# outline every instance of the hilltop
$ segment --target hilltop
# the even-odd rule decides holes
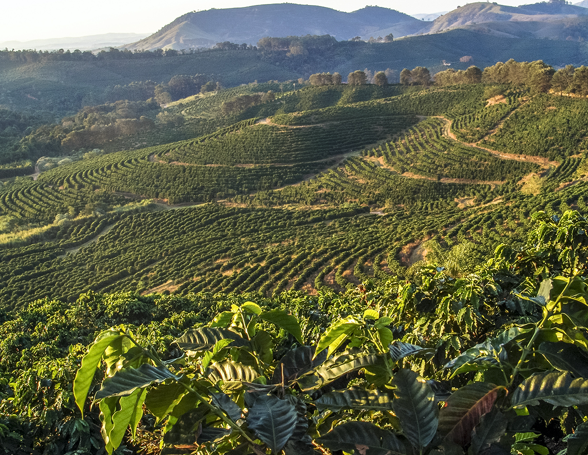
[[[197,47],[213,47],[216,43],[227,41],[255,45],[261,38],[269,36],[279,36],[330,35],[339,40],[347,40],[357,36],[378,36],[384,29],[399,35],[406,35],[416,33],[424,26],[418,19],[391,9],[376,7],[367,7],[351,13],[347,13],[324,7],[284,3],[225,9],[215,9],[185,14],[152,35],[135,43],[124,46],[132,50],[173,49],[187,49]]]
[[[185,14],[152,35],[137,42],[123,46],[127,49],[138,50],[169,49],[187,49],[201,47],[213,47],[216,43],[229,41],[239,44],[255,45],[261,38],[269,36],[276,37],[314,35],[330,35],[341,41],[358,36],[363,40],[385,36],[391,33],[397,38],[411,35],[434,34],[456,28],[486,25],[482,30],[486,33],[493,31],[495,35],[513,38],[544,38],[565,39],[571,35],[578,38],[578,27],[585,28],[584,22],[566,22],[588,15],[588,9],[576,5],[539,3],[514,7],[484,2],[470,3],[440,16],[434,14],[435,20],[420,20],[394,10],[378,7],[366,7],[350,14],[323,7],[292,4],[261,5],[243,8],[217,9]],[[506,32],[496,23],[515,23]],[[545,27],[546,23],[559,22],[557,26]],[[433,17],[420,15],[419,19],[428,19]],[[571,27],[575,30],[565,34]],[[237,28],[232,24],[240,24]]]

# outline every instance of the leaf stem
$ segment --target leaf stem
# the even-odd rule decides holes
[[[254,444],[256,443],[253,440],[245,431],[229,418],[225,414],[223,411],[209,403],[206,399],[190,386],[182,382],[179,382],[188,392],[194,394],[195,396],[206,408],[217,416],[233,429],[240,433],[249,443]]]
[[[545,323],[553,313],[553,309],[555,309],[571,284],[576,275],[574,275],[568,279],[568,281],[566,285],[552,306],[551,310],[547,309],[548,302],[546,302],[545,311],[544,317],[536,327],[532,337],[527,345],[523,349],[521,356],[516,366],[513,371],[508,387],[512,387],[513,384],[517,376],[521,369],[523,363],[526,359],[527,355],[532,351],[532,347]]]

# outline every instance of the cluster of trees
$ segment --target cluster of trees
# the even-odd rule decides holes
[[[134,59],[144,59],[170,57],[175,57],[179,55],[190,55],[199,51],[192,49],[178,51],[171,49],[166,50],[160,49],[156,49],[152,51],[146,50],[133,50],[124,49],[110,48],[96,53],[89,51],[74,50],[74,51],[60,49],[55,51],[17,50],[10,50],[8,49],[0,50],[0,61],[7,61],[23,63],[49,62],[52,61],[86,61],[109,60]]]
[[[274,92],[270,90],[271,91],[261,94],[242,95],[223,102],[221,110],[224,115],[231,115],[243,111],[248,108],[254,106],[264,103],[270,102],[275,100],[275,96]]]
[[[313,74],[309,77],[309,81],[311,85],[315,86],[336,85],[340,85],[342,82],[342,76],[337,72],[332,74],[330,73],[319,73]]]
[[[233,43],[229,41],[223,41],[225,42],[216,43],[213,49],[224,50],[257,50],[256,46],[249,45],[246,43],[241,44]]]
[[[327,49],[337,45],[337,40],[333,37],[329,35],[307,35],[305,36],[292,36],[280,38],[278,37],[265,37],[260,39],[257,44],[257,48],[260,50],[269,51],[282,51],[286,50],[295,55],[301,53],[305,50]]]
[[[475,66],[471,66],[466,70],[456,70],[452,68],[444,71],[439,72],[434,75],[435,84],[439,86],[455,85],[460,84],[476,84],[481,82],[483,74],[479,68]]]
[[[418,66],[412,70],[406,68],[401,71],[400,76],[400,83],[405,86],[410,85],[419,85],[428,86],[431,82],[431,77],[430,72],[427,68]]]
[[[153,99],[162,105],[200,93],[204,93],[222,89],[221,82],[215,82],[210,75],[197,74],[195,75],[175,75],[166,83],[157,83],[153,81],[135,81],[127,85],[118,85],[107,88],[102,96],[107,102],[113,102],[121,100],[136,101],[146,101]]]

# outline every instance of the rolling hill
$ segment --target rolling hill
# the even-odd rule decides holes
[[[476,2],[464,6],[442,15],[430,15],[423,21],[394,10],[378,7],[366,7],[350,14],[323,7],[291,4],[262,5],[243,8],[217,9],[185,14],[149,37],[123,47],[133,50],[174,49],[186,49],[200,47],[211,47],[220,42],[228,41],[236,43],[256,44],[260,38],[268,36],[276,37],[330,34],[340,41],[359,36],[366,41],[371,37],[385,36],[391,33],[396,37],[424,34],[434,34],[456,28],[485,25],[485,33],[512,38],[529,37],[562,39],[579,34],[565,34],[571,20],[576,28],[585,28],[583,21],[573,23],[588,14],[588,10],[578,5],[539,3],[514,7],[485,2]],[[513,23],[507,31],[498,24]],[[555,21],[556,26],[544,26]]]
[[[377,7],[367,7],[351,13],[346,13],[323,7],[292,4],[270,4],[242,8],[216,9],[185,14],[147,38],[124,47],[131,50],[173,49],[185,49],[199,47],[211,47],[218,42],[231,41],[239,44],[244,43],[255,45],[262,37],[275,36],[331,35],[340,40],[347,40],[357,36],[377,36],[385,29],[399,35],[407,35],[416,33],[424,26],[419,20],[394,10]]]

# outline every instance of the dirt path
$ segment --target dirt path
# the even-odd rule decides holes
[[[86,242],[76,247],[68,248],[65,249],[65,254],[58,256],[58,258],[65,258],[69,254],[76,254],[80,250],[98,241],[102,237],[112,230],[117,223],[109,225],[105,228],[93,238]]]
[[[481,146],[477,143],[468,143],[460,141],[451,130],[453,121],[438,115],[437,117],[447,123],[444,129],[444,135],[453,140],[465,146],[484,151],[502,159],[524,162],[528,162],[540,165],[544,169],[548,169],[552,167],[557,167],[559,163],[551,161],[547,158],[534,156],[523,155],[501,152]],[[509,114],[510,117],[516,110]],[[484,139],[490,136],[488,134]],[[508,116],[504,119],[508,118]]]
[[[28,176],[31,177],[35,182],[38,178],[41,172],[38,165],[35,165],[35,172],[32,174]]]

